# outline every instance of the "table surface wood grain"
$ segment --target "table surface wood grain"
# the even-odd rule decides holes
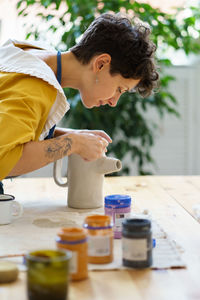
[[[200,225],[194,216],[193,207],[195,204],[200,203],[200,176],[146,176],[124,177],[106,177],[104,185],[104,194],[129,194],[132,198],[132,211],[141,211],[144,209],[148,209],[152,215],[166,231],[171,239],[175,241],[179,247],[183,258],[187,266],[185,269],[149,270],[91,271],[88,279],[83,281],[70,283],[69,296],[69,300],[140,300],[200,300]],[[40,208],[45,217],[45,203],[51,202],[51,206],[46,209],[56,212],[60,200],[63,206],[66,204],[66,196],[67,192],[66,188],[61,188],[55,185],[52,178],[18,178],[11,181],[6,179],[4,183],[6,193],[15,195],[16,199],[24,205],[24,213],[21,219],[24,218],[24,222],[29,222],[28,217],[26,220],[26,213],[30,215],[32,210],[36,211]],[[25,272],[20,272],[19,278],[15,283],[5,284],[0,284],[0,300],[27,300],[26,289]],[[17,220],[10,225],[0,226],[0,254],[2,255],[8,242],[9,247],[7,253],[12,253],[17,245],[18,237],[18,233],[14,229],[19,221]],[[10,230],[13,228],[13,236],[5,236],[6,228]],[[30,202],[32,206],[29,207]]]

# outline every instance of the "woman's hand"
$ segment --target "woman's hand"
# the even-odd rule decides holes
[[[108,141],[108,143],[112,143],[112,140],[109,135],[102,130],[79,130],[80,133],[91,133],[98,136],[102,137]]]
[[[74,150],[73,152],[80,155],[84,160],[88,161],[92,161],[97,159],[103,156],[107,150],[107,146],[109,145],[109,141],[111,141],[111,139],[104,132],[96,131],[95,132],[88,130],[84,130],[82,131],[75,131],[71,134],[73,141],[73,146]]]
[[[60,128],[56,127],[54,135],[55,137],[58,136],[68,133],[68,134],[77,133],[87,133],[85,134],[91,133],[98,136],[102,137],[108,141],[109,144],[110,142],[111,144],[112,140],[108,134],[101,130],[90,130],[84,129],[86,130],[80,130],[64,128]]]
[[[109,136],[108,134],[101,130],[79,130],[64,128],[57,128],[56,127],[54,136],[56,137],[60,136],[67,135],[71,137],[73,142],[72,143],[72,152],[80,155],[84,160],[89,161],[95,160],[103,156],[107,150],[108,145],[112,142],[112,140]]]

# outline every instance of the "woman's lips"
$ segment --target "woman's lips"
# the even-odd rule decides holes
[[[99,106],[103,105],[103,101],[101,99],[96,106],[97,107],[101,107]]]
[[[108,101],[105,100],[105,103],[103,100],[99,100],[98,104],[96,105],[97,107],[106,105],[107,103],[108,105]]]

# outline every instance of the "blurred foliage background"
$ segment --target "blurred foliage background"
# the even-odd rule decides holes
[[[107,12],[120,12],[128,14],[132,18],[137,18],[149,24],[152,31],[151,38],[157,46],[157,63],[159,67],[160,79],[160,85],[159,90],[149,97],[144,99],[137,94],[131,93],[125,93],[121,97],[117,107],[113,108],[106,106],[89,110],[83,107],[78,91],[71,89],[64,89],[72,110],[66,115],[65,127],[85,129],[100,129],[105,131],[112,137],[113,141],[108,150],[108,155],[112,155],[122,160],[123,164],[123,169],[119,175],[124,174],[129,174],[131,166],[123,162],[128,154],[137,166],[138,174],[143,175],[150,173],[147,166],[155,163],[151,153],[151,149],[155,142],[157,128],[157,124],[154,120],[150,120],[145,116],[149,109],[154,109],[161,119],[167,114],[172,114],[179,118],[177,99],[169,92],[169,83],[176,79],[172,76],[166,74],[166,67],[170,67],[172,63],[167,54],[170,49],[176,51],[182,49],[185,54],[198,53],[200,49],[199,35],[200,33],[200,7],[188,7],[178,8],[172,13],[165,13],[152,7],[148,4],[130,0],[20,0],[17,4],[18,14],[25,18],[29,13],[34,11],[37,18],[41,18],[41,23],[46,24],[46,29],[42,31],[41,27],[34,24],[24,24],[27,28],[27,34],[26,38],[34,37],[34,39],[45,39],[50,44],[56,40],[55,48],[60,49],[64,51],[68,50],[73,46],[97,15]],[[50,32],[51,38],[47,39]]]

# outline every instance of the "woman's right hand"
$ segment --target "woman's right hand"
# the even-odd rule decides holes
[[[83,132],[75,132],[71,134],[73,142],[73,146],[74,150],[73,152],[81,156],[84,160],[88,161],[92,161],[97,159],[103,156],[107,150],[109,143],[106,139],[99,135],[94,134],[89,131],[85,131]]]

